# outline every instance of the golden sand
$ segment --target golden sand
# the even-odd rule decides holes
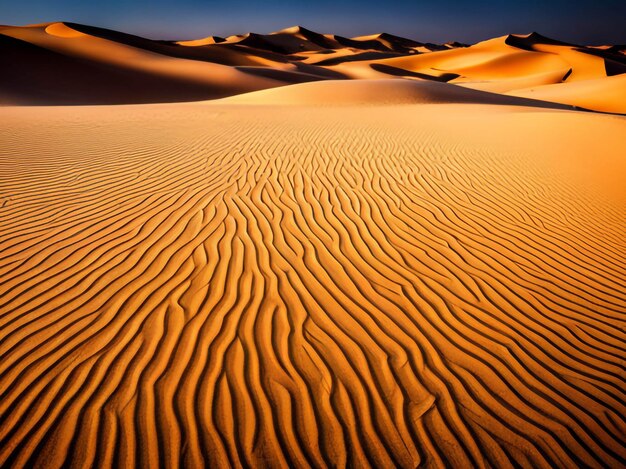
[[[44,25],[19,34],[75,56],[117,51],[105,60],[111,67],[190,81],[194,76],[238,96],[204,102],[108,106],[0,107],[0,467],[616,467],[626,463],[626,261],[626,158],[626,117],[574,110],[570,105],[624,110],[601,94],[623,82],[620,75],[553,83],[554,65],[572,59],[568,53],[524,51],[506,59],[510,45],[499,39],[472,47],[385,61],[425,73],[427,56],[438,54],[467,73],[462,86],[403,78],[321,81],[262,90],[271,80],[226,65],[169,57],[107,39],[72,35],[64,27]],[[19,94],[2,87],[3,102],[40,102],[36,95]],[[277,32],[277,41],[286,35],[323,42],[304,29]],[[394,43],[387,35],[358,39]],[[184,45],[183,50],[220,45]],[[594,93],[574,93],[579,86]]]

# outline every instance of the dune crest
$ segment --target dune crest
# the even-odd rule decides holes
[[[181,41],[177,41],[176,44],[184,46],[193,47],[209,45],[225,42],[226,39],[218,36],[210,36],[200,39],[195,40]]]
[[[66,38],[78,38],[83,37],[86,35],[78,31],[67,26],[65,23],[57,22],[46,26],[45,31],[48,34],[59,37]]]

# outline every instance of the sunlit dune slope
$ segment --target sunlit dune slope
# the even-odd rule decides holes
[[[290,105],[252,105],[217,102],[131,106],[4,107],[0,120],[0,467],[540,467],[623,467],[626,463],[626,346],[625,117],[531,107],[459,103],[449,96],[484,96],[477,92],[440,83],[414,88],[412,81],[392,80],[400,101],[375,107],[360,105],[362,90],[390,93],[389,83],[348,82],[355,90],[342,106],[322,106],[325,91],[336,93],[336,81],[284,89]],[[407,93],[448,97],[446,103],[406,102]],[[315,85],[321,102],[305,104],[300,90]]]
[[[576,46],[558,42],[534,33],[527,36],[510,35],[485,41],[469,47],[418,55],[382,59],[370,64],[377,72],[386,71],[381,66],[393,67],[397,75],[404,75],[398,71],[405,70],[405,77],[417,73],[424,77],[430,75],[434,77],[445,75],[451,77],[445,81],[481,90],[505,93],[577,105],[604,112],[626,113],[624,103],[624,93],[618,89],[621,78],[613,80],[613,76],[626,76],[626,62],[623,55],[616,52]],[[568,85],[553,88],[565,91],[539,93],[530,96],[522,91],[528,88],[562,83]],[[584,90],[595,93],[594,96],[584,96]]]
[[[384,61],[383,63],[408,70],[427,72],[431,70],[438,70],[456,73],[468,79],[494,79],[535,74],[549,70],[562,69],[564,75],[569,69],[568,64],[559,57],[553,54],[543,54],[517,48],[506,44],[506,36],[481,42],[470,47],[391,59]]]
[[[225,39],[218,36],[208,36],[208,37],[196,40],[180,41],[175,42],[180,45],[188,46],[192,47],[209,45],[221,43],[225,41]]]
[[[507,93],[511,95],[561,103],[566,103],[584,108],[598,110],[606,112],[626,114],[626,74],[590,80],[579,81],[571,83],[555,84],[515,90]]]
[[[223,99],[219,102],[239,104],[290,105],[364,105],[408,104],[429,103],[468,103],[514,105],[571,109],[571,106],[562,105],[469,89],[449,84],[436,82],[395,79],[377,79],[379,80],[338,81],[332,80],[295,85],[243,94]]]

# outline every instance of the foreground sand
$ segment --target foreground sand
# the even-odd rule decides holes
[[[462,103],[318,106],[269,104],[233,102],[99,107],[3,108],[0,124],[0,467],[182,466],[327,467],[499,466],[620,467],[626,462],[624,355],[626,351],[625,174],[626,118],[562,110]]]

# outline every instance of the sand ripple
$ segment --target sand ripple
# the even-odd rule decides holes
[[[448,107],[379,108],[375,114],[361,109],[263,109],[195,104],[172,106],[6,110],[0,134],[0,466],[197,467],[204,463],[216,467],[445,467],[619,467],[626,464],[625,345],[626,277],[623,204],[549,166],[541,155],[541,145],[549,146],[550,134],[505,146],[472,143],[471,131],[459,131],[483,107],[441,116]],[[625,127],[622,119],[588,115],[543,111],[554,120],[605,119],[607,134]],[[508,118],[501,109],[493,121]],[[576,150],[576,135],[567,147]]]

